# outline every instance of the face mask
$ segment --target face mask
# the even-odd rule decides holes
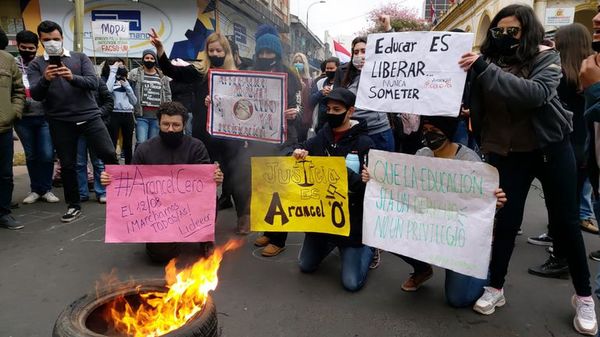
[[[520,40],[508,35],[502,35],[502,37],[494,40],[494,42],[501,56],[510,56],[515,55],[518,48],[520,44]]]
[[[154,68],[156,62],[154,61],[143,61],[143,65],[148,69],[150,69]]]
[[[423,134],[423,142],[422,140],[423,145],[429,148],[433,151],[435,151],[441,148],[448,138],[444,135],[436,132],[428,131]]]
[[[345,118],[347,114],[347,111],[341,114],[331,114],[327,113],[326,115],[327,117],[327,121],[330,127],[333,129],[340,127],[344,122]]]
[[[44,40],[43,45],[47,54],[49,55],[56,56],[60,56],[61,55],[63,50],[63,46],[62,41],[57,41],[51,40],[49,41],[45,41]]]
[[[182,142],[184,133],[182,132],[184,131],[176,132],[167,132],[159,131],[159,137],[160,135],[162,141],[167,147],[174,148],[178,147]]]
[[[330,79],[330,81],[334,79],[336,72],[334,71],[328,71],[327,73],[326,71],[326,76],[329,81]]]
[[[225,61],[225,57],[215,56],[209,56],[209,58],[211,65],[217,67],[221,67],[223,66]]]
[[[363,56],[359,56],[355,55],[352,60],[353,65],[359,70],[361,70],[363,66],[365,61],[365,57]]]
[[[592,47],[595,52],[599,52],[600,54],[600,41],[593,41],[592,43]]]
[[[277,61],[276,59],[272,58],[258,58],[256,61],[256,69],[261,71],[265,71],[270,70],[276,65]]]
[[[302,63],[295,63],[294,65],[298,72],[300,72],[300,73],[304,71],[304,64]]]
[[[26,63],[28,63],[35,58],[36,54],[36,52],[32,51],[27,51],[19,50],[19,53],[21,57],[25,62]]]

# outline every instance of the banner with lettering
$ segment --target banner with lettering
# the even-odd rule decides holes
[[[409,32],[369,34],[366,50],[366,61],[362,69],[357,95],[356,106],[360,108],[375,111],[437,116],[455,116],[459,114],[467,73],[459,67],[458,63],[462,55],[471,51],[474,37],[472,33],[432,32]]]
[[[369,154],[368,167],[371,179],[367,185],[364,203],[363,234],[363,244],[410,257],[464,274],[484,279],[487,275],[491,251],[492,235],[496,203],[495,191],[499,185],[498,171],[493,167],[484,163],[416,156],[372,150]]]
[[[107,186],[106,232],[105,242],[110,243],[135,242],[203,242],[214,241],[214,232],[216,209],[216,184],[213,179],[216,165],[208,164],[206,165],[107,165],[106,170],[111,176],[111,184]]]
[[[277,144],[285,142],[287,134],[287,125],[285,121],[284,112],[287,106],[287,74],[281,73],[242,71],[210,70],[209,75],[209,92],[211,103],[208,110],[207,127],[210,134],[218,137],[257,141]]]
[[[129,26],[130,26],[129,22],[119,21],[100,20],[100,21],[91,21],[92,31],[92,39],[94,48],[94,52],[104,54],[124,55],[128,54],[129,46]]]
[[[350,232],[350,226],[348,198],[348,182],[346,165],[344,157],[314,157],[310,156],[303,160],[297,160],[292,157],[252,157],[252,166],[251,226],[253,231],[298,232],[314,232],[348,236]]]

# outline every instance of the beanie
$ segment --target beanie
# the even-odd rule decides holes
[[[258,27],[255,35],[256,41],[255,50],[255,54],[258,55],[261,51],[266,50],[272,51],[276,54],[278,58],[282,59],[283,50],[279,36],[277,30],[272,26],[264,24]]]
[[[147,49],[143,51],[142,58],[143,58],[147,55],[149,54],[153,56],[156,61],[158,59],[157,56],[157,55],[155,51],[150,49]]]
[[[458,117],[432,116],[423,116],[423,125],[429,124],[439,129],[448,139],[452,139],[455,135],[458,123]]]

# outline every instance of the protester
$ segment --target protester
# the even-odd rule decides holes
[[[345,157],[347,163],[350,217],[350,233],[349,237],[338,236],[329,234],[306,233],[299,257],[300,270],[305,273],[311,273],[317,270],[323,259],[329,255],[333,249],[337,247],[340,253],[342,268],[341,282],[345,289],[349,291],[358,291],[364,286],[369,268],[373,255],[373,250],[369,247],[362,244],[362,232],[363,202],[365,190],[365,184],[361,181],[360,170],[360,163],[364,163],[369,150],[373,147],[373,142],[368,136],[366,122],[351,119],[355,110],[354,105],[356,97],[350,90],[339,87],[332,90],[326,98],[327,112],[327,122],[316,136],[296,146],[292,156],[298,160],[304,160],[308,155],[315,156],[324,156]],[[356,167],[348,164],[352,162],[356,163]],[[354,156],[357,160],[348,160]]]
[[[25,103],[25,90],[22,79],[22,75],[14,58],[8,53],[3,50],[6,46],[8,42],[7,36],[1,28],[0,31],[0,72],[4,75],[0,77],[0,227],[15,230],[22,229],[24,226],[12,217],[11,212],[12,194],[14,186],[13,179],[13,157],[14,153],[13,134],[12,130],[14,121],[20,117],[23,111]]]
[[[234,40],[234,36],[228,36],[227,40],[229,42],[236,69],[241,70],[248,70],[252,68],[253,66],[251,60],[245,59],[240,56],[239,47],[235,41]]]
[[[159,129],[156,113],[160,104],[171,101],[171,92],[169,82],[170,79],[157,67],[157,54],[152,50],[148,49],[143,51],[142,55],[143,65],[132,70],[129,74],[129,80],[134,89],[135,97],[138,99],[135,105],[136,123],[136,144],[138,145],[149,139],[158,135]]]
[[[133,135],[135,128],[134,108],[138,101],[133,89],[128,80],[128,71],[122,59],[118,58],[108,58],[105,62],[101,71],[101,78],[108,90],[114,103],[108,127],[114,147],[116,148],[120,133],[122,136],[122,151],[124,155],[125,164],[130,164],[132,160],[133,143]]]
[[[188,120],[185,127],[184,131],[186,135],[192,136],[193,121],[193,117],[192,113],[193,109],[193,103],[195,99],[194,92],[194,84],[192,83],[181,82],[171,78],[170,85],[172,96],[172,100],[181,103],[188,111]],[[174,59],[176,60],[171,60],[171,64],[175,66],[187,66],[191,64],[180,59]]]
[[[50,21],[43,21],[38,27],[38,34],[45,49],[44,56],[36,58],[28,67],[28,76],[32,98],[38,101],[42,101],[44,110],[49,123],[51,137],[61,164],[61,175],[64,186],[65,200],[68,206],[67,212],[60,218],[62,222],[71,222],[81,215],[81,210],[77,177],[75,168],[77,156],[77,143],[80,135],[85,136],[89,146],[105,164],[118,164],[114,148],[107,130],[101,118],[101,114],[94,97],[94,92],[98,87],[98,81],[93,64],[85,54],[67,50],[63,45],[63,38],[62,29],[57,23]],[[55,63],[57,60],[60,66]]]
[[[477,162],[481,161],[480,156],[466,146],[452,141],[459,124],[459,119],[450,117],[424,117],[422,130],[424,147],[417,152],[416,156],[423,156],[459,160]],[[445,286],[445,294],[447,303],[454,307],[465,307],[473,304],[483,293],[483,287],[487,285],[487,279],[480,279],[462,274],[446,269]],[[430,264],[405,256],[398,255],[413,267],[414,271],[401,287],[403,291],[412,292],[417,290],[428,280],[433,276],[433,270]],[[495,192],[497,199],[497,208],[501,208],[507,201],[505,193],[498,188]],[[367,183],[370,179],[369,169],[365,166],[361,173],[363,182]]]
[[[187,118],[187,109],[178,102],[167,102],[161,104],[157,112],[157,117],[160,127],[159,136],[151,139],[141,144],[136,148],[132,162],[135,165],[168,165],[191,164],[210,164],[211,160],[203,143],[199,140],[184,134],[184,128]],[[173,243],[146,243],[146,252],[154,262],[165,262],[177,256],[183,244]],[[214,174],[214,180],[219,186],[223,181],[223,174],[217,165]],[[106,186],[111,183],[111,177],[107,172],[103,172],[101,178],[102,184]],[[202,243],[200,247],[205,256],[213,243]]]
[[[302,89],[297,96],[296,101],[301,111],[302,120],[297,124],[298,140],[302,141],[306,140],[307,134],[312,122],[312,108],[313,106],[310,101],[310,93],[313,82],[310,73],[310,65],[305,54],[301,53],[296,53],[293,57],[293,66],[301,82]]]
[[[312,116],[312,128],[314,133],[316,133],[322,128],[326,121],[326,108],[325,99],[334,87],[334,80],[337,69],[340,64],[338,57],[331,57],[325,61],[325,72],[324,70],[325,77],[319,80],[313,85],[310,97],[310,105],[315,107]]]
[[[15,59],[23,77],[23,83],[25,87],[26,100],[21,119],[17,120],[14,126],[25,151],[27,169],[30,180],[30,192],[23,200],[23,204],[31,204],[41,199],[47,202],[54,203],[61,201],[52,193],[52,177],[54,161],[54,149],[52,143],[48,124],[44,115],[42,103],[32,99],[30,92],[30,84],[27,77],[27,68],[36,55],[39,43],[38,35],[33,32],[25,30],[16,34],[17,46],[20,55]]]
[[[571,300],[577,312],[573,322],[576,330],[581,334],[596,335],[597,326],[584,244],[579,226],[575,159],[568,135],[572,132],[571,113],[564,109],[556,95],[561,76],[560,57],[556,51],[546,46],[540,46],[544,36],[544,28],[537,18],[532,8],[525,5],[511,5],[502,9],[494,18],[481,48],[482,55],[471,52],[462,56],[459,65],[466,70],[472,69],[471,115],[475,129],[481,132],[482,152],[488,156],[488,162],[499,170],[500,185],[510,198],[510,202],[498,212],[490,265],[490,285],[473,307],[475,311],[488,315],[506,303],[503,288],[517,233],[521,225],[526,198],[533,179],[538,178],[541,182],[550,215],[550,221],[555,228],[555,247],[566,256],[576,293]]]

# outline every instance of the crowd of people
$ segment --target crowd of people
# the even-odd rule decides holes
[[[323,60],[319,77],[312,79],[306,54],[297,53],[287,60],[277,29],[264,24],[257,29],[254,65],[242,62],[236,44],[217,32],[207,37],[201,61],[169,60],[160,37],[152,30],[151,43],[155,49],[144,50],[141,65],[130,71],[122,58],[107,58],[98,72],[87,55],[64,48],[62,27],[52,21],[43,21],[35,32],[23,31],[17,35],[18,58],[0,51],[0,226],[17,230],[24,226],[11,215],[13,184],[13,126],[24,147],[31,191],[22,203],[60,202],[52,190],[54,159],[58,158],[67,209],[60,221],[70,222],[81,216],[81,202],[87,200],[87,159],[94,164],[97,201],[106,203],[105,186],[111,183],[111,176],[104,171],[104,164],[186,164],[219,163],[214,174],[214,181],[222,186],[218,209],[234,207],[237,215],[236,234],[243,235],[250,233],[251,156],[292,156],[300,160],[310,155],[347,158],[351,232],[349,237],[306,232],[299,258],[299,269],[311,274],[334,248],[340,249],[342,285],[349,291],[359,291],[367,280],[369,270],[378,267],[381,252],[362,243],[363,198],[370,175],[364,159],[371,149],[466,161],[484,161],[497,168],[500,178],[491,257],[487,279],[478,279],[446,269],[445,291],[447,303],[455,307],[473,306],[474,311],[488,316],[506,303],[504,288],[516,238],[520,234],[527,196],[534,178],[540,181],[548,213],[548,232],[529,239],[529,243],[551,245],[549,261],[529,269],[532,274],[551,277],[571,276],[575,292],[571,303],[575,309],[574,328],[581,334],[596,335],[598,330],[588,264],[581,230],[598,233],[591,199],[598,200],[599,183],[600,91],[600,34],[591,35],[580,23],[561,27],[551,40],[530,6],[510,5],[499,11],[492,21],[479,53],[469,52],[456,61],[467,73],[467,83],[459,117],[431,117],[375,111],[354,107],[362,69],[365,65],[366,37],[358,36],[351,43],[351,61],[342,65],[336,57]],[[208,107],[212,104],[208,90],[208,70],[213,69],[287,73],[287,103],[284,114],[288,139],[282,144],[215,138],[206,129]],[[401,289],[415,292],[434,274],[431,265],[406,256],[399,256],[415,269]],[[265,257],[276,256],[285,250],[287,233],[265,232],[254,241]],[[153,259],[164,260],[177,255],[178,244],[147,244],[148,253]],[[390,17],[381,16],[382,32],[392,32]],[[595,32],[600,31],[600,13],[592,20]],[[0,35],[0,50],[6,46],[4,33]],[[591,252],[591,259],[600,260],[600,252]],[[44,47],[43,53],[38,52],[39,41]],[[211,243],[202,245],[208,251]]]

